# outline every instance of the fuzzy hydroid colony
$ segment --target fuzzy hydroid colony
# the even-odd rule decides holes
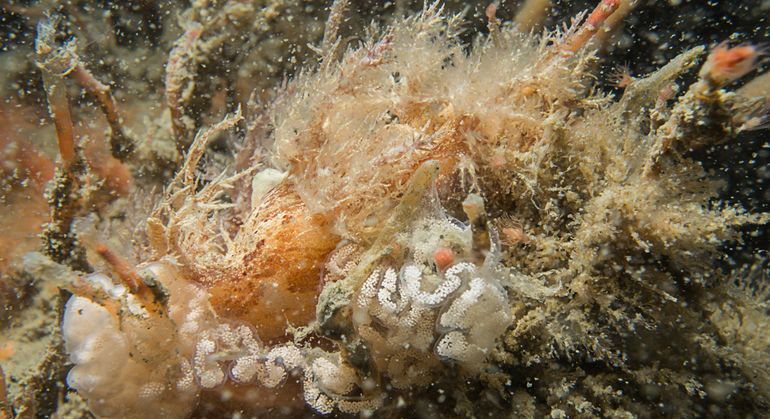
[[[769,219],[717,200],[718,185],[688,154],[693,150],[730,139],[762,106],[762,98],[745,98],[722,88],[753,69],[757,51],[748,46],[714,48],[701,68],[698,81],[673,101],[661,96],[706,53],[702,47],[686,51],[652,75],[630,81],[619,100],[596,92],[590,84],[595,56],[588,42],[620,2],[603,0],[587,18],[562,31],[533,36],[490,19],[491,34],[465,46],[459,39],[462,17],[445,15],[436,3],[388,28],[372,28],[361,45],[340,52],[336,42],[324,42],[321,66],[305,70],[285,86],[266,114],[270,129],[240,152],[247,167],[202,183],[195,171],[210,139],[241,121],[240,111],[194,137],[182,166],[146,223],[153,257],[135,268],[114,269],[114,279],[103,274],[62,273],[76,295],[68,301],[61,329],[73,367],[67,379],[99,417],[186,417],[195,412],[296,413],[308,406],[320,414],[385,412],[414,405],[451,415],[505,411],[521,416],[664,415],[673,406],[685,415],[699,413],[706,397],[729,399],[726,410],[734,413],[766,407],[770,393],[766,296],[712,268],[726,243],[740,240],[739,227]],[[637,402],[650,392],[661,404]],[[47,264],[30,255],[29,264]]]

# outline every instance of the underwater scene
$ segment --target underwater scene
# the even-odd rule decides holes
[[[770,418],[770,0],[499,0],[491,1],[335,0],[0,0],[0,418]]]

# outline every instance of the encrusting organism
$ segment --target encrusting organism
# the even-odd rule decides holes
[[[602,0],[592,12],[579,15],[570,25],[538,37],[496,18],[496,8],[487,9],[490,37],[479,36],[469,45],[461,41],[463,17],[445,13],[438,2],[384,27],[371,27],[357,46],[346,46],[338,32],[348,2],[334,2],[320,49],[320,64],[306,68],[284,83],[270,105],[234,109],[219,122],[198,131],[184,104],[185,66],[208,28],[191,24],[170,54],[166,95],[174,141],[185,159],[146,218],[140,262],[135,265],[100,243],[90,246],[105,262],[106,272],[84,272],[75,264],[30,253],[24,261],[73,293],[66,305],[61,330],[72,367],[67,379],[96,415],[108,417],[188,417],[194,414],[300,414],[309,408],[320,414],[405,415],[407,406],[451,417],[510,412],[517,416],[628,416],[702,415],[714,406],[726,415],[760,411],[770,404],[769,359],[767,300],[710,263],[724,257],[725,245],[742,241],[741,228],[770,221],[770,216],[717,200],[719,185],[691,155],[695,150],[730,140],[767,106],[767,98],[745,97],[724,88],[754,70],[761,51],[750,45],[712,47],[693,84],[677,96],[673,84],[706,56],[703,46],[686,51],[650,75],[627,79],[619,99],[599,92],[591,85],[596,53],[591,41],[622,3],[618,0]],[[225,132],[241,133],[254,137],[237,152],[235,169],[204,170],[209,145]],[[79,158],[61,131],[62,162],[75,180],[84,178],[72,169]],[[116,132],[120,118],[110,110],[109,91],[96,86],[92,89]],[[83,209],[75,204],[67,223],[83,218]],[[58,122],[57,96],[50,95],[51,110]],[[85,232],[78,243],[90,247]]]

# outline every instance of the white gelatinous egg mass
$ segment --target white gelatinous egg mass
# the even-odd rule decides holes
[[[107,417],[185,417],[194,406],[191,402],[199,392],[200,384],[196,382],[192,366],[185,358],[193,356],[191,344],[182,333],[173,333],[177,325],[186,325],[189,332],[199,332],[202,327],[210,325],[212,321],[205,298],[198,287],[180,280],[172,266],[164,262],[147,265],[138,271],[142,276],[157,282],[170,296],[168,303],[168,317],[146,311],[123,285],[116,285],[105,275],[93,274],[84,278],[96,289],[102,291],[110,301],[104,306],[83,296],[72,296],[66,304],[62,325],[62,334],[66,350],[74,366],[67,377],[67,384],[89,401],[89,406],[96,415]],[[169,376],[179,377],[172,386],[165,382]],[[188,323],[195,317],[194,327]]]
[[[420,265],[409,262],[400,269],[400,274],[392,267],[377,267],[363,284],[357,296],[353,318],[359,333],[366,340],[376,358],[382,358],[379,362],[390,365],[392,377],[398,368],[398,360],[404,356],[405,350],[418,358],[427,359],[432,357],[462,365],[470,372],[480,371],[484,367],[487,356],[495,346],[496,339],[504,333],[511,321],[509,297],[501,282],[506,277],[497,271],[477,267],[474,263],[462,262],[450,266],[443,274],[434,272],[428,264]]]
[[[462,333],[457,331],[452,331],[443,336],[436,345],[436,353],[441,357],[450,360],[463,363],[469,363],[473,362],[477,363],[483,361],[484,354],[477,348],[470,346]]]
[[[473,369],[479,368],[490,350],[494,347],[495,341],[506,329],[511,323],[510,308],[505,290],[496,283],[480,277],[471,279],[467,289],[454,299],[446,310],[440,317],[439,325],[441,329],[450,330],[439,341],[435,350],[439,356],[459,362]]]
[[[66,305],[62,326],[62,333],[66,350],[76,367],[71,370],[68,377],[68,384],[75,388],[88,388],[93,389],[118,376],[127,355],[125,338],[119,332],[115,319],[107,309],[85,298],[74,296],[69,299]]]
[[[357,380],[356,372],[352,368],[348,367],[343,364],[337,363],[325,358],[319,358],[313,361],[311,368],[319,386],[326,391],[336,394],[344,395],[352,391]]]
[[[225,374],[222,368],[215,358],[214,355],[217,349],[216,343],[208,332],[204,332],[204,336],[199,340],[196,346],[196,352],[193,359],[194,371],[199,380],[200,385],[204,388],[211,389],[223,383],[225,379]]]
[[[93,401],[91,405],[92,410],[99,415],[110,416],[115,414],[124,406],[126,393],[122,379],[126,374],[126,368],[129,363],[128,345],[125,336],[121,334],[115,318],[107,309],[85,298],[73,296],[66,304],[62,327],[62,333],[66,349],[74,366],[67,375],[67,384]],[[137,399],[129,395],[128,399]]]
[[[250,383],[258,373],[261,367],[262,367],[259,356],[250,355],[240,357],[233,361],[230,371],[230,376],[235,382],[242,383]]]

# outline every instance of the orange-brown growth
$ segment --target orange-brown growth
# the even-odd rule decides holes
[[[123,126],[123,122],[122,118],[118,112],[116,101],[112,94],[109,86],[102,83],[94,77],[92,73],[81,63],[72,70],[71,75],[81,87],[96,98],[103,113],[104,113],[111,130],[111,143],[113,155],[122,159],[126,158],[134,150],[134,145]]]
[[[55,85],[49,89],[48,94],[49,107],[54,120],[57,134],[57,141],[61,158],[67,166],[75,160],[75,139],[74,128],[70,111],[70,105],[62,86]]]
[[[13,356],[15,352],[13,344],[10,342],[6,342],[0,346],[0,361],[5,361],[9,359]]]
[[[739,45],[735,47],[728,47],[727,42],[722,42],[712,50],[703,69],[702,73],[714,81],[719,84],[725,84],[738,79],[752,71],[756,68],[757,59],[764,53],[755,46],[749,44]]]
[[[620,6],[620,0],[602,0],[600,4],[595,8],[578,31],[568,38],[562,46],[562,51],[573,53],[584,47],[588,42],[597,32],[601,26]]]
[[[308,413],[303,399],[301,384],[294,378],[289,378],[278,389],[255,385],[240,385],[229,381],[224,384],[220,390],[202,393],[200,404],[206,406],[208,417],[227,417],[232,416],[234,412],[264,412],[281,411],[281,416],[292,417],[299,417],[303,413]],[[228,398],[224,399],[221,394],[229,394]]]
[[[287,324],[304,325],[314,318],[316,301],[319,290],[321,268],[328,255],[336,246],[339,238],[331,232],[331,225],[321,216],[312,214],[287,182],[268,193],[254,216],[245,221],[241,229],[243,233],[234,239],[234,250],[228,255],[233,258],[228,269],[207,282],[211,296],[211,303],[217,313],[223,317],[241,320],[255,326],[261,338],[271,340],[284,336]]]

